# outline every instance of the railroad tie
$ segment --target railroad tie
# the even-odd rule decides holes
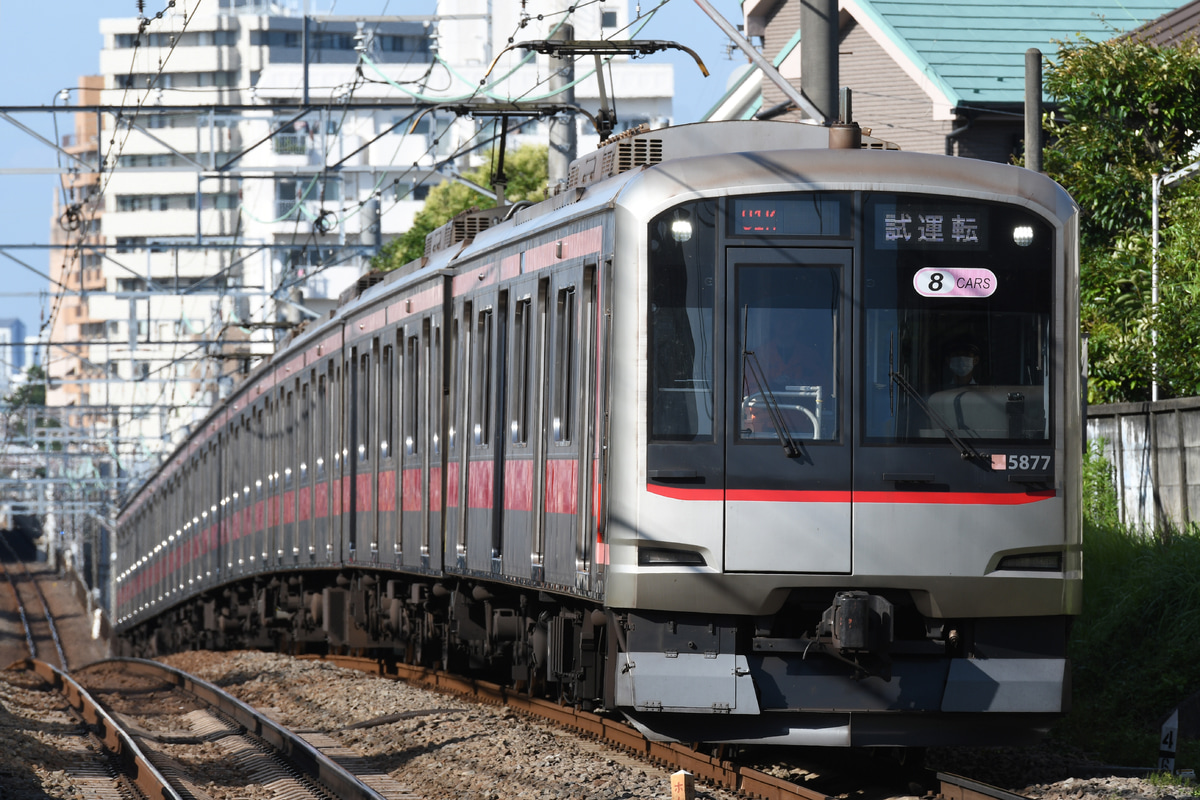
[[[299,730],[298,734],[306,741],[340,766],[352,774],[365,784],[388,800],[422,800],[421,796],[416,794],[407,786],[398,782],[387,773],[371,765],[370,759],[364,758],[351,748],[325,733]]]
[[[181,796],[190,800],[213,800],[212,796],[193,781],[192,777],[182,765],[175,759],[161,750],[162,744],[159,740],[151,738],[143,738],[139,736],[139,742],[147,758],[159,772]]]
[[[211,740],[215,740],[222,737],[239,732],[238,727],[205,709],[199,709],[188,713],[182,718],[187,721],[191,731],[195,736]]]
[[[139,796],[108,762],[103,745],[94,735],[89,735],[88,739],[93,747],[80,746],[66,748],[68,752],[77,751],[80,758],[62,771],[85,798],[99,800],[135,800]]]
[[[251,782],[261,786],[279,800],[311,800],[316,797],[325,800],[336,800],[314,783],[282,763],[274,752],[259,744],[217,715],[207,710],[197,710],[186,715],[194,733],[206,737],[231,756],[232,760]]]

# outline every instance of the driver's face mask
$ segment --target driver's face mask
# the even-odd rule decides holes
[[[975,359],[971,356],[956,356],[949,359],[949,369],[956,375],[960,377],[964,377],[971,373],[975,365]]]

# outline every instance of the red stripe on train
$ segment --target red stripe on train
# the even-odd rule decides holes
[[[378,476],[378,511],[396,511],[396,473],[393,469],[389,471],[381,471]]]
[[[298,492],[299,509],[298,510],[298,518],[300,522],[309,521],[312,514],[311,510],[312,500],[312,489],[309,487],[301,487]]]
[[[491,509],[493,499],[493,465],[491,461],[471,461],[468,466],[468,504],[470,508],[480,508]]]
[[[355,475],[355,487],[356,491],[355,508],[356,512],[365,512],[373,510],[372,491],[372,476],[368,473]]]
[[[504,506],[505,510],[516,511],[532,511],[533,483],[533,462],[529,460],[514,460],[505,462]]]
[[[328,484],[323,480],[314,487],[314,517],[318,519],[324,518],[329,515],[329,495]]]
[[[854,492],[854,502],[867,503],[914,503],[976,505],[1020,505],[1038,502],[1056,497],[1055,490],[1018,493],[946,492],[900,492],[890,491],[868,492]]]
[[[573,514],[577,513],[578,495],[578,463],[575,459],[549,460],[546,465],[546,494],[544,506],[547,513],[558,513]]]
[[[648,493],[673,499],[696,501],[778,502],[867,503],[985,505],[1022,505],[1056,497],[1054,490],[1019,493],[953,492],[837,491],[743,490],[699,489],[648,485]]]
[[[421,468],[403,470],[402,481],[402,510],[408,512],[422,511],[423,506],[422,489],[421,485],[422,473]]]

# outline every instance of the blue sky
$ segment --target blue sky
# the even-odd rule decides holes
[[[58,0],[54,4],[0,0],[0,73],[7,77],[0,85],[0,106],[51,105],[59,89],[77,86],[79,76],[97,72],[102,41],[98,25],[100,18],[136,16],[136,0]],[[641,34],[639,38],[675,40],[698,51],[713,76],[703,79],[691,58],[674,50],[648,58],[675,64],[676,84],[675,117],[677,122],[695,121],[723,94],[728,77],[745,59],[738,53],[732,61],[725,55],[726,38],[692,0],[670,0]],[[10,248],[6,252],[45,274],[49,267],[46,250],[11,248],[15,245],[43,244],[49,241],[52,196],[58,181],[53,175],[3,175],[0,180],[4,214],[0,215],[0,245]],[[8,259],[0,256],[0,318],[20,317],[31,335],[39,331],[47,308],[48,281]],[[0,119],[0,168],[54,167],[56,162],[54,151]],[[411,14],[432,13],[434,0],[310,0],[310,13],[359,14]],[[47,113],[17,115],[17,120],[54,140],[54,118]],[[741,21],[739,0],[713,0],[713,4],[735,25]],[[73,131],[73,121],[67,113],[58,115],[59,136]],[[166,6],[165,0],[146,0],[148,15]],[[177,0],[177,8],[192,7],[217,0]],[[642,0],[643,11],[653,7],[655,0]]]

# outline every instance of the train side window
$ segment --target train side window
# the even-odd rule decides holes
[[[310,429],[310,384],[306,382],[300,386],[299,417],[298,424],[295,434],[298,450],[298,478],[303,482],[308,476],[308,470],[311,457],[311,448],[316,436],[316,431]]]
[[[430,344],[432,352],[428,360],[429,368],[429,432],[431,443],[431,453],[436,456],[440,454],[440,438],[443,395],[443,365],[441,329],[439,325],[433,325],[427,340]]]
[[[373,399],[374,386],[371,377],[371,361],[369,353],[363,353],[358,360],[358,371],[355,403],[357,415],[356,436],[357,462],[366,463],[369,459],[370,448],[368,444],[370,440],[369,432],[370,426],[369,421],[375,406]]]
[[[532,299],[527,297],[517,301],[514,311],[513,371],[512,378],[513,393],[512,416],[510,423],[512,442],[517,445],[526,445],[528,441],[529,418],[531,401],[530,380],[531,375],[533,312]]]
[[[267,396],[263,403],[259,418],[260,430],[263,444],[262,446],[263,462],[258,476],[261,480],[263,485],[258,489],[269,489],[271,484],[271,474],[274,464],[274,459],[272,450],[274,446],[274,437],[273,433],[274,421],[274,405],[270,396]]]
[[[420,419],[420,397],[418,389],[420,372],[420,336],[412,336],[407,339],[405,358],[405,395],[406,411],[404,423],[404,445],[406,454],[413,455],[418,452],[419,425]]]
[[[342,365],[339,360],[332,365],[330,382],[331,400],[330,406],[331,416],[331,442],[333,453],[333,465],[335,469],[344,464],[345,448],[346,422],[343,415],[344,402]]]
[[[262,477],[269,467],[269,456],[267,452],[268,447],[264,409],[260,408],[255,415],[255,436],[258,441],[255,477],[255,498],[261,501],[263,494],[263,484]]]
[[[317,445],[317,456],[314,464],[317,477],[322,479],[326,474],[326,457],[329,452],[329,428],[327,412],[328,406],[327,376],[322,374],[317,376],[317,388],[315,398],[315,408],[314,419],[317,425],[316,435]]]
[[[284,446],[286,454],[283,474],[285,487],[290,488],[293,484],[293,466],[296,460],[296,443],[294,413],[294,391],[287,391],[285,401],[284,424]]]
[[[649,387],[649,430],[651,441],[688,442],[712,441],[714,436],[714,350],[716,202],[709,200],[685,204],[660,214],[649,225],[648,351],[650,364]]]
[[[472,371],[475,388],[472,438],[476,446],[485,448],[491,445],[491,418],[493,395],[493,311],[489,308],[478,313],[476,333],[475,360]]]
[[[450,390],[448,406],[449,423],[447,427],[448,440],[447,445],[449,454],[456,454],[456,430],[459,419],[458,406],[463,388],[463,379],[461,361],[464,357],[463,346],[460,336],[460,319],[456,316],[451,319],[451,335],[449,359],[450,377]]]
[[[225,473],[227,481],[226,496],[227,509],[231,514],[236,509],[241,490],[239,463],[241,459],[241,451],[240,424],[235,420],[231,424],[226,436],[226,440],[229,445],[225,461],[226,466]]]
[[[576,288],[572,286],[558,290],[555,312],[555,334],[554,393],[551,420],[553,441],[566,445],[572,441],[575,415],[575,395],[572,379],[575,368],[576,353],[575,344],[579,338],[576,331]]]
[[[380,378],[381,382],[380,391],[381,399],[380,442],[379,446],[381,459],[390,458],[392,454],[389,449],[394,441],[395,388],[393,358],[393,346],[389,344],[383,347],[381,355],[380,368]]]

